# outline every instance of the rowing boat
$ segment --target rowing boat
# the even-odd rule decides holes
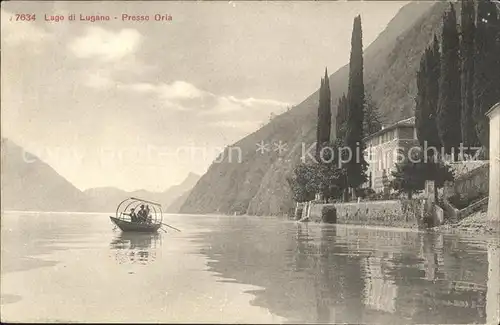
[[[160,204],[150,201],[133,197],[124,200],[117,206],[115,217],[110,216],[110,220],[123,232],[146,232],[151,233],[156,232],[161,228],[163,216],[162,215],[162,209]],[[149,214],[141,220],[137,217],[131,218],[135,211],[137,211],[139,207],[143,208],[146,207]]]
[[[148,223],[134,222],[123,220],[121,220],[115,217],[110,217],[111,221],[119,228],[124,232],[154,232],[158,231],[161,226],[161,223]]]

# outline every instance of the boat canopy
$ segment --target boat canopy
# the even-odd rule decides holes
[[[116,218],[121,220],[128,221],[132,221],[129,215],[132,209],[134,209],[136,213],[139,211],[141,205],[148,206],[150,211],[151,221],[153,224],[157,224],[162,223],[163,217],[161,204],[151,201],[135,197],[131,197],[124,200],[117,206],[116,213]]]

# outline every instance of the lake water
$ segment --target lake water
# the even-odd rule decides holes
[[[419,323],[498,323],[500,283],[499,242],[495,237],[435,233],[335,225],[303,224],[270,218],[167,215],[163,220],[182,230],[154,235],[123,234],[115,230],[106,214],[24,213],[4,213],[1,220],[1,321],[86,322],[178,322],[267,323],[369,323],[392,324]]]

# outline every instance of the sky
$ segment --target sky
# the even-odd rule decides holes
[[[311,2],[140,2],[81,2],[77,1],[35,2],[2,2],[1,17],[1,133],[28,151],[35,154],[81,190],[94,187],[111,186],[128,190],[143,189],[161,191],[182,181],[190,171],[202,175],[222,149],[256,130],[269,120],[270,114],[278,114],[299,103],[317,89],[325,68],[332,73],[348,62],[353,18],[360,13],[362,18],[364,47],[368,46],[406,2],[395,1]],[[94,15],[109,15],[110,21],[80,21],[80,14],[83,18]],[[122,16],[149,16],[149,21],[123,20]],[[35,21],[18,20],[20,13],[35,14]],[[154,16],[171,17],[171,20],[155,21]],[[68,20],[69,14],[75,14],[75,21]],[[56,16],[63,16],[64,20],[54,21]]]

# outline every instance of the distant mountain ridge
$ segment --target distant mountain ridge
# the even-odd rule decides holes
[[[192,189],[201,176],[190,172],[187,177],[179,184],[173,186],[162,192],[153,192],[145,190],[138,190],[129,192],[119,189],[111,187],[101,187],[88,189],[84,191],[85,195],[89,198],[91,208],[100,211],[114,211],[114,210],[119,202],[128,197],[135,197],[150,200],[161,204],[165,212],[174,201],[178,199],[188,191]],[[171,212],[176,214],[177,211]]]
[[[74,186],[47,164],[42,161],[37,157],[27,152],[8,139],[2,138],[1,143],[1,205],[2,211],[9,210],[36,211],[86,211],[88,206],[88,199],[83,192]]]
[[[293,207],[293,202],[286,178],[300,160],[303,146],[307,147],[315,141],[318,100],[318,90],[301,103],[285,113],[278,116],[262,128],[237,142],[233,146],[241,148],[243,163],[232,162],[226,157],[220,162],[212,164],[193,189],[180,211],[184,213],[210,213],[266,215],[283,215],[289,213]],[[364,56],[365,89],[378,106],[384,119],[384,124],[389,124],[414,115],[414,97],[416,93],[416,82],[415,77],[421,55],[441,25],[443,12],[450,4],[443,2],[411,2],[403,7],[388,24],[386,28],[365,51]],[[347,90],[348,76],[348,64],[329,76],[332,104],[332,125],[334,126],[338,99]],[[273,153],[261,154],[255,150],[257,143],[271,143],[281,141],[286,143],[288,151],[280,156]],[[331,132],[335,135],[334,127]]]
[[[140,190],[129,192],[111,187],[94,188],[82,191],[77,188],[59,174],[50,166],[8,139],[2,137],[1,150],[1,205],[2,211],[10,210],[31,211],[112,212],[116,209],[117,204],[128,197],[137,197],[158,202],[166,209],[175,201],[186,195],[193,187],[199,179],[199,176],[190,172],[184,181],[162,192],[152,192],[144,190]]]
[[[182,195],[178,197],[169,205],[165,211],[168,213],[180,213],[181,208],[189,196],[191,189],[182,194]]]

